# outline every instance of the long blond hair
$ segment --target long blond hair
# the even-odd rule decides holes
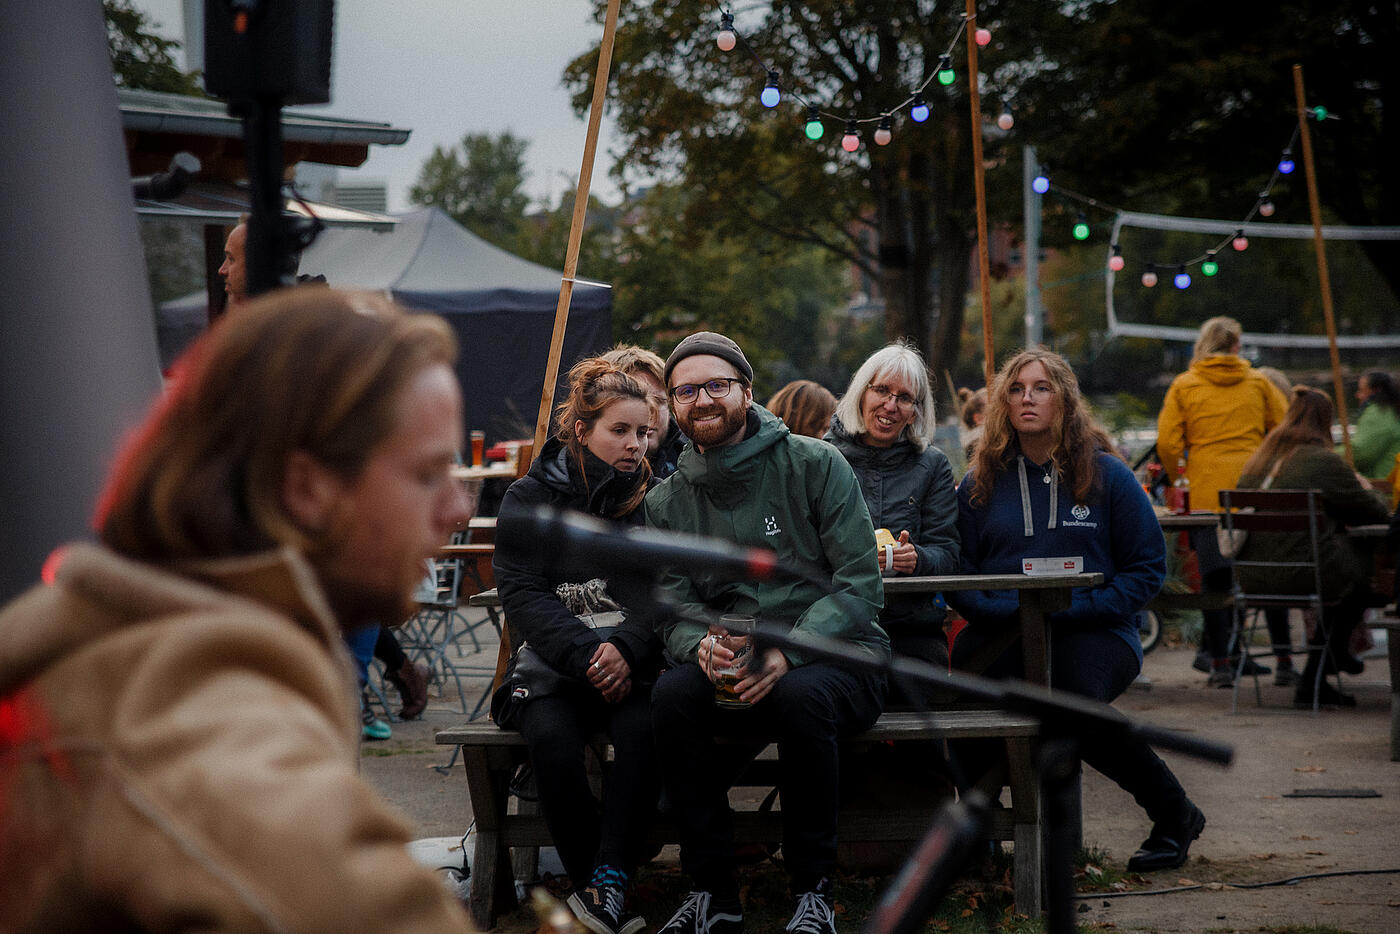
[[[973,455],[974,484],[970,498],[973,505],[981,505],[989,501],[997,475],[1008,469],[1019,451],[1016,431],[1011,423],[1009,389],[1023,368],[1034,362],[1041,362],[1055,391],[1059,408],[1059,418],[1053,427],[1052,462],[1078,505],[1087,503],[1099,479],[1096,458],[1100,451],[1119,456],[1108,434],[1094,420],[1082,398],[1076,377],[1066,361],[1054,352],[1039,348],[1020,351],[1003,365],[990,384],[982,438]]]

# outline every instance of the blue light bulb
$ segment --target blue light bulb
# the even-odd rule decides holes
[[[1033,191],[1039,194],[1044,194],[1049,191],[1050,183],[1049,178],[1043,172],[1036,175],[1032,181],[1031,186]]]
[[[781,101],[781,92],[778,86],[779,74],[776,70],[768,71],[767,82],[760,96],[761,103],[766,107],[774,107]]]
[[[1179,267],[1178,271],[1174,277],[1174,284],[1176,288],[1183,290],[1189,288],[1191,281],[1191,277],[1186,271],[1184,265]]]
[[[1279,172],[1284,175],[1291,174],[1296,167],[1290,149],[1285,149],[1279,162],[1277,167]]]
[[[920,94],[916,94],[913,99],[910,115],[915,122],[924,122],[928,120],[930,115],[930,108]]]

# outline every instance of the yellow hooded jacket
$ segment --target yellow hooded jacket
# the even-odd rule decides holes
[[[1218,510],[1218,490],[1234,487],[1244,464],[1257,449],[1266,434],[1281,422],[1288,402],[1280,390],[1237,355],[1211,355],[1193,362],[1187,372],[1178,375],[1169,386],[1158,421],[1157,453],[1170,478],[1175,479],[1178,459],[1185,454],[1193,509]]]

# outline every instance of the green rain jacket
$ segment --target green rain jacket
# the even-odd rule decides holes
[[[814,584],[781,573],[765,582],[715,580],[708,574],[667,571],[660,580],[666,595],[684,609],[753,614],[762,622],[791,625],[798,631],[849,641],[878,657],[888,656],[889,640],[876,621],[884,602],[871,521],[853,470],[838,451],[824,441],[791,434],[782,421],[757,404],[751,406],[745,439],[735,444],[699,451],[689,444],[680,455],[677,472],[652,490],[645,499],[646,521],[649,526],[729,540],[742,545],[775,549],[781,560],[801,563],[829,577],[834,593],[826,593]],[[669,619],[661,628],[668,653],[678,662],[691,661],[707,629],[701,622]],[[815,660],[790,650],[783,652],[794,667]]]

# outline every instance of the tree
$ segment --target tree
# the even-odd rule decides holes
[[[874,0],[856,5],[828,0],[747,5],[734,13],[744,44],[729,54],[716,48],[717,7],[701,0],[652,0],[623,6],[609,98],[628,144],[616,171],[625,179],[655,178],[685,186],[696,195],[687,220],[740,237],[816,244],[878,278],[886,303],[886,334],[915,338],[939,373],[957,356],[975,232],[965,37],[954,43],[965,6],[928,0]],[[1352,224],[1400,223],[1400,182],[1390,170],[1400,156],[1400,134],[1384,130],[1383,115],[1397,106],[1394,51],[1400,44],[1395,5],[1359,1],[1285,0],[1262,15],[1256,6],[1146,0],[980,0],[977,23],[992,29],[992,43],[978,55],[983,112],[994,115],[1005,102],[1014,106],[1017,126],[1009,136],[984,131],[990,220],[1020,224],[1020,149],[1034,144],[1060,186],[1127,209],[1217,217],[1244,216],[1294,124],[1291,64],[1304,64],[1311,102],[1323,102],[1343,117],[1315,128],[1324,202],[1337,216]],[[888,147],[871,146],[871,124],[861,125],[861,149],[848,156],[837,145],[845,114],[867,117],[894,109],[894,136]],[[933,112],[926,124],[911,123],[902,105],[949,49],[957,80],[947,89],[935,81],[924,90]],[[590,97],[597,50],[578,58],[565,73],[581,111]],[[764,79],[754,59],[777,67],[788,99],[770,112],[755,101]],[[802,137],[803,110],[791,103],[794,91],[828,114],[824,139],[814,144]],[[1307,221],[1303,182],[1297,175],[1282,187],[1293,195],[1291,212],[1280,205],[1279,220]],[[1391,279],[1400,281],[1393,245],[1366,246]],[[1079,206],[1050,201],[1046,208],[1074,212]]]
[[[145,12],[133,8],[128,0],[104,0],[103,5],[115,83],[120,87],[202,96],[197,72],[183,72],[175,65],[173,53],[181,47],[178,41],[160,37],[152,31],[156,26]]]
[[[506,131],[499,136],[469,133],[463,136],[460,148],[435,146],[409,193],[410,200],[421,205],[439,207],[465,227],[495,245],[508,250],[516,247],[530,199],[521,189],[526,177],[524,160],[529,143]]]
[[[782,85],[826,112],[824,137],[815,144],[803,136],[804,111],[788,101],[769,112],[756,101],[764,79],[743,47],[726,54],[714,43],[715,7],[699,0],[658,1],[624,6],[612,73],[617,126],[629,142],[618,171],[624,176],[661,178],[695,192],[691,219],[731,234],[819,246],[878,280],[884,300],[887,337],[912,337],[938,372],[957,356],[975,225],[965,79],[947,88],[935,82],[923,91],[933,110],[927,123],[912,123],[900,112],[890,145],[871,145],[872,124],[863,125],[861,150],[849,155],[840,148],[841,114],[876,115],[896,109],[935,68],[961,24],[961,7],[910,0],[874,0],[858,5],[829,0],[745,8],[737,26],[757,57],[781,70]],[[580,109],[590,95],[596,51],[577,59],[566,73]],[[989,140],[988,161],[1005,161],[1000,143]]]
[[[1308,105],[1323,104],[1337,119],[1311,124],[1321,199],[1330,216],[1352,225],[1400,225],[1400,184],[1393,167],[1400,162],[1400,134],[1384,120],[1400,107],[1400,78],[1395,51],[1400,47],[1400,7],[1369,0],[1284,0],[1265,9],[1250,4],[1162,3],[1151,0],[1087,1],[1063,6],[1071,15],[1049,18],[1033,33],[1022,24],[996,32],[1009,45],[989,78],[1017,103],[1017,133],[1031,137],[1057,183],[1131,210],[1242,219],[1268,180],[1282,148],[1297,125],[1292,66],[1302,65]],[[1307,224],[1310,219],[1302,170],[1281,178],[1272,198],[1279,209],[1272,220]],[[1394,244],[1371,240],[1363,247],[1400,296],[1400,269]],[[1025,67],[1038,52],[1040,68]]]

